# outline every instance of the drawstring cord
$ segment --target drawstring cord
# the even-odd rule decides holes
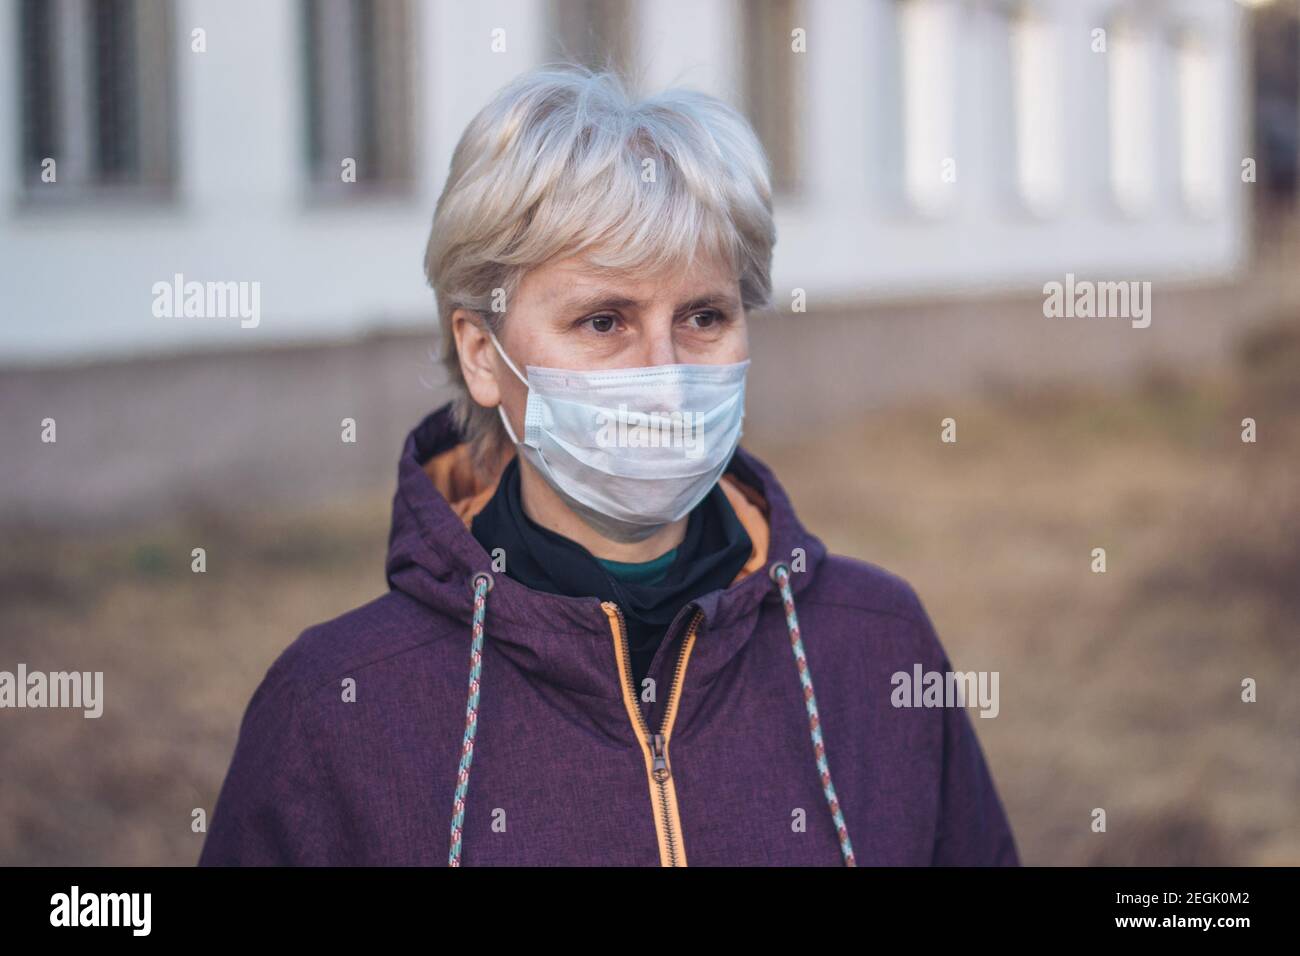
[[[462,836],[467,792],[477,730],[477,711],[479,701],[486,595],[494,583],[491,575],[481,571],[473,577],[474,594],[468,699],[466,709],[466,720],[454,798],[451,828],[451,840],[448,867],[459,867],[462,848]]]
[[[784,608],[787,626],[809,718],[811,739],[823,792],[833,819],[845,866],[857,866],[847,828],[833,784],[824,746],[815,694],[802,642],[790,581],[790,569],[779,561],[770,568],[770,576],[778,587]],[[449,867],[460,867],[465,806],[476,736],[486,601],[486,596],[493,584],[492,575],[481,571],[473,577],[473,606],[469,685],[465,726],[453,806]]]
[[[787,627],[801,683],[810,725],[811,738],[824,795],[832,815],[845,865],[852,867],[857,865],[847,828],[834,787],[824,745],[814,689],[802,642],[790,581],[790,569],[783,563],[779,562],[771,566],[770,575],[778,586],[785,613]]]

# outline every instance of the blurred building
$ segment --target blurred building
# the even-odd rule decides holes
[[[0,129],[15,146],[0,153],[0,258],[3,280],[0,362],[36,361],[352,335],[376,327],[431,325],[435,312],[420,266],[428,225],[459,132],[498,87],[534,64],[561,57],[627,68],[643,91],[680,83],[713,92],[746,109],[770,151],[779,210],[775,281],[779,305],[800,287],[811,304],[1038,286],[1067,272],[1137,280],[1225,276],[1239,267],[1248,248],[1243,163],[1250,166],[1246,12],[1233,0],[640,0],[623,3],[594,0],[373,0],[3,0],[0,48],[19,68],[0,71]],[[228,318],[156,318],[153,288],[179,274],[185,281],[259,283],[261,319],[255,330]]]

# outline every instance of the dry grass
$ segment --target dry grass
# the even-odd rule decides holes
[[[990,390],[961,402],[874,412],[851,429],[812,432],[798,443],[749,442],[781,475],[807,523],[835,549],[890,567],[917,586],[957,667],[1001,672],[1001,714],[975,722],[1028,863],[1300,863],[1300,708],[1293,693],[1300,654],[1300,332],[1283,324],[1244,343],[1239,366],[1223,377],[1190,381],[1158,369],[1138,391]],[[357,605],[381,591],[389,491],[330,508],[292,516],[193,516],[190,524],[98,539],[9,534],[0,562],[1,668],[104,670],[109,707],[98,721],[59,711],[6,712],[0,743],[0,864],[190,864],[202,840],[189,829],[192,808],[211,806],[227,765],[241,711],[269,662],[303,627]],[[939,444],[939,420],[957,418],[959,443]],[[1249,415],[1259,422],[1259,443],[1240,442],[1240,420]],[[208,574],[189,573],[189,551],[207,548]],[[1242,678],[1258,680],[1259,703],[1240,703]],[[1107,548],[1107,574],[1089,571],[1093,547]],[[1107,809],[1108,833],[1089,830],[1094,807]]]

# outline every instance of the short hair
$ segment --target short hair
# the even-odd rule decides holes
[[[454,417],[477,467],[486,469],[509,444],[495,409],[483,409],[469,396],[459,362],[450,318],[457,308],[477,312],[493,332],[499,332],[509,310],[499,311],[512,298],[525,272],[558,257],[580,253],[597,267],[621,272],[654,271],[690,263],[700,251],[732,264],[745,309],[761,309],[771,302],[771,254],[775,243],[769,162],[751,126],[739,112],[716,97],[680,87],[635,100],[619,73],[564,63],[536,68],[512,80],[471,120],[456,146],[427,243],[424,271],[435,292],[440,324],[440,356],[455,390]]]

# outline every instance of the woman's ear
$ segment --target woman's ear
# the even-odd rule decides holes
[[[461,369],[468,390],[475,403],[486,408],[494,408],[501,403],[501,392],[498,380],[495,350],[481,316],[469,310],[457,309],[451,315],[452,328]]]

